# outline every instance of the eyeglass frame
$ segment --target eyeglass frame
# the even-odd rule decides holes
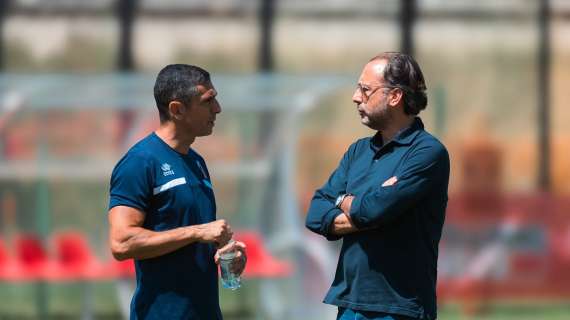
[[[371,97],[374,93],[380,89],[394,89],[399,88],[397,89],[405,90],[404,88],[397,86],[390,85],[370,86],[363,86],[362,84],[358,83],[357,82],[356,89],[357,90],[359,90],[361,94],[362,98],[362,102],[364,103],[368,102]],[[368,90],[372,90],[368,94],[364,92]],[[365,87],[368,87],[367,90],[364,90]]]

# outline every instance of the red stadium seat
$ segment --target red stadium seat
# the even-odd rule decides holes
[[[40,239],[33,235],[29,234],[23,234],[16,237],[15,245],[17,262],[21,265],[25,279],[32,280],[57,281],[65,278],[63,271],[57,261],[50,259]]]
[[[116,277],[129,278],[134,277],[136,272],[135,271],[134,260],[132,259],[127,259],[129,260],[120,261],[114,260],[110,261],[109,266],[115,276]]]
[[[234,238],[246,244],[246,250],[248,261],[245,269],[243,273],[244,277],[263,278],[273,278],[289,276],[293,270],[292,266],[289,262],[278,260],[272,256],[270,254],[263,245],[263,241],[258,233],[254,231],[242,231],[234,233]]]
[[[114,271],[114,269],[107,266],[97,259],[93,253],[84,235],[78,232],[67,232],[57,234],[52,238],[55,246],[57,261],[62,269],[64,279],[71,280],[106,280],[116,278],[117,274]]]
[[[16,281],[22,281],[31,280],[31,277],[27,277],[26,273],[24,271],[21,264],[15,259],[10,255],[5,244],[3,240],[0,239],[0,281],[9,281],[7,282]]]
[[[0,280],[7,281],[47,281],[54,282],[79,280],[86,281],[109,280],[120,278],[130,278],[135,276],[135,269],[133,260],[118,261],[114,260],[104,263],[97,259],[90,248],[88,242],[83,234],[78,232],[67,232],[54,235],[52,239],[55,251],[53,259],[46,251],[40,239],[33,235],[23,234],[16,237],[15,243],[16,259],[11,259],[5,245],[0,241]],[[235,232],[235,239],[244,242],[247,247],[248,262],[243,277],[262,278],[288,277],[294,269],[289,262],[276,259],[267,251],[259,234],[254,231]]]

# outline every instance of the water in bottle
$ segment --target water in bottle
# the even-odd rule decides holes
[[[228,252],[220,255],[220,260],[221,278],[222,286],[229,289],[234,290],[238,289],[241,285],[241,280],[240,275],[236,274],[231,270],[231,266],[238,257],[236,251]]]

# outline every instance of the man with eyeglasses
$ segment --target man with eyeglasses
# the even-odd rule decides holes
[[[438,247],[445,216],[450,165],[448,153],[444,145],[426,131],[418,115],[427,105],[426,85],[420,67],[410,55],[394,52],[387,52],[374,57],[365,65],[352,98],[363,124],[378,132],[371,137],[360,139],[351,145],[325,185],[314,193],[306,219],[306,227],[332,241],[343,240],[334,281],[324,300],[325,303],[338,306],[338,319],[436,319],[436,286]]]

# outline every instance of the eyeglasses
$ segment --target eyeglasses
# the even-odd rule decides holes
[[[369,86],[363,85],[359,83],[356,87],[356,90],[361,92],[362,98],[362,103],[366,103],[375,92],[380,89],[386,89],[384,88],[393,89],[398,87],[392,86]]]

